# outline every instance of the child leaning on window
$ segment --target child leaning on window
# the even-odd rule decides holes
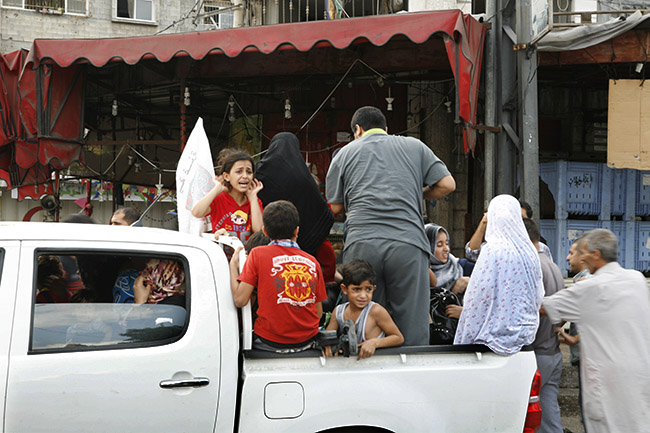
[[[347,320],[352,320],[355,324],[356,331],[360,349],[357,359],[367,358],[373,355],[376,348],[399,346],[404,342],[404,337],[384,307],[372,301],[372,296],[376,287],[375,282],[376,274],[371,264],[362,260],[352,260],[343,267],[341,289],[348,298],[350,302],[336,306],[326,330],[336,330]],[[325,346],[324,355],[329,357],[333,356],[331,346]]]

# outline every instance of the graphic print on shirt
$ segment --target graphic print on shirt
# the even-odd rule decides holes
[[[273,267],[271,271],[271,275],[276,277],[274,282],[277,293],[277,304],[287,303],[294,307],[303,307],[309,304],[315,303],[316,267],[315,263],[311,260],[305,257],[297,255],[293,256],[288,256],[284,255],[273,258]]]
[[[249,215],[241,209],[234,211],[223,216],[216,226],[226,229],[230,234],[237,237],[243,242],[247,240],[251,233],[251,231],[247,229],[249,219]]]

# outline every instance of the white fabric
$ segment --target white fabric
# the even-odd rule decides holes
[[[562,51],[583,49],[611,39],[635,27],[647,19],[650,19],[650,15],[643,15],[640,11],[636,11],[625,19],[617,17],[601,24],[588,25],[570,28],[571,29],[550,32],[537,43],[538,50],[543,51]]]
[[[650,427],[650,294],[645,278],[638,271],[622,269],[618,263],[614,262],[604,266],[594,273],[592,278],[583,280],[543,300],[544,309],[553,322],[568,320],[577,324],[580,335],[580,361],[585,429],[590,433],[635,433],[648,432]]]
[[[195,203],[205,196],[214,185],[214,179],[215,175],[209,142],[203,127],[203,120],[199,117],[182,153],[177,167],[176,176],[177,204],[179,231],[199,235],[204,231],[204,219],[192,216],[191,210]]]
[[[539,322],[538,313],[543,295],[542,277],[538,253],[529,238],[521,216],[520,204],[514,197],[507,195],[499,195],[492,200],[488,209],[486,236],[486,243],[483,247],[472,274],[464,299],[464,306],[459,321],[454,344],[469,344],[478,343],[486,345],[497,354],[506,355],[516,353],[525,345],[533,343]]]

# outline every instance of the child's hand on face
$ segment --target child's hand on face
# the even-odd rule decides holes
[[[222,173],[219,175],[215,176],[213,180],[214,180],[215,186],[214,184],[213,189],[217,189],[219,194],[220,193],[227,189],[227,186]]]
[[[372,338],[374,339],[367,340],[359,345],[360,349],[358,354],[357,359],[358,360],[371,357],[375,352],[378,340],[377,338]]]
[[[249,183],[249,187],[246,193],[246,194],[250,201],[251,198],[255,198],[259,192],[263,189],[263,183],[255,178]]]

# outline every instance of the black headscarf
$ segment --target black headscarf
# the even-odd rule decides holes
[[[301,248],[310,254],[314,255],[329,233],[334,221],[333,215],[308,169],[300,151],[299,140],[293,133],[283,132],[274,136],[267,151],[257,166],[255,177],[264,183],[264,187],[258,195],[264,206],[276,200],[288,200],[296,206],[300,216],[300,229],[297,241]]]

